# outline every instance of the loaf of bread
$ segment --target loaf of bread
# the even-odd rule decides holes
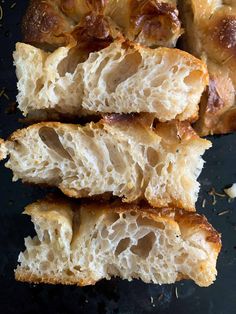
[[[85,39],[94,44],[106,41],[111,36],[110,27],[115,28],[128,39],[152,47],[163,46],[170,47],[174,47],[178,38],[182,32],[175,0],[154,0],[110,0],[106,1],[98,0],[94,1],[82,0],[75,0],[71,1],[65,0],[31,0],[25,16],[23,20],[23,27],[24,41],[39,46],[52,49],[60,46],[64,46],[71,41],[71,37],[76,40],[79,44]]]
[[[25,182],[55,186],[60,188],[62,192],[71,197],[79,198],[103,194],[108,192],[120,197],[126,202],[130,202],[145,199],[154,207],[176,206],[190,210],[195,210],[195,203],[197,199],[199,188],[197,178],[203,166],[201,155],[212,145],[209,141],[198,137],[187,122],[159,123],[154,129],[139,117],[113,115],[97,123],[90,123],[84,126],[51,122],[43,122],[15,132],[7,142],[1,144],[2,155],[9,154],[9,159],[5,166],[12,170],[14,175],[13,180],[21,179]]]
[[[169,48],[160,48],[154,49],[146,48],[121,40],[117,40],[107,47],[98,52],[91,53],[85,62],[80,62],[80,55],[77,47],[60,47],[51,54],[27,44],[18,43],[14,53],[19,93],[17,98],[20,110],[26,115],[31,112],[46,110],[72,116],[76,116],[84,114],[111,113],[121,113],[144,112],[152,113],[161,121],[168,121],[173,119],[186,120],[195,120],[198,116],[198,105],[203,91],[208,81],[208,73],[204,63],[187,53],[179,50],[173,50]]]
[[[224,1],[219,0],[215,1],[195,0],[181,0],[185,27],[184,46],[186,50],[194,54],[195,56],[203,58],[206,62],[208,67],[210,78],[209,86],[201,101],[200,112],[200,118],[196,126],[198,131],[201,135],[226,133],[236,131],[236,52],[236,2],[232,0]]]
[[[83,204],[79,205],[58,200],[43,200],[26,207],[25,213],[31,216],[37,235],[33,238],[27,237],[25,241],[26,251],[19,254],[19,264],[15,272],[16,280],[38,283],[62,284],[91,285],[104,278],[109,279],[114,276],[130,280],[138,277],[146,283],[169,284],[182,279],[192,279],[200,286],[208,286],[214,282],[217,273],[216,268],[216,262],[221,246],[220,236],[207,221],[204,216],[182,210],[164,209],[154,210],[148,207],[140,207],[133,205],[94,203]]]

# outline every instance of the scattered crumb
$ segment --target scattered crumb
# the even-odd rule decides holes
[[[226,195],[221,193],[219,193],[214,190],[214,194],[217,196],[222,198],[226,197]]]
[[[175,289],[175,295],[177,299],[179,298],[178,294],[178,290],[176,286]]]
[[[215,195],[223,198],[227,196],[226,195],[222,193],[217,192],[213,186],[211,190],[208,194],[211,195]]]
[[[163,293],[161,293],[158,298],[159,303],[163,298],[164,294],[163,296]]]
[[[0,91],[0,96],[1,98],[4,93],[5,91],[5,88],[2,88]]]
[[[205,208],[206,200],[205,198],[202,203],[202,208]]]
[[[4,92],[3,95],[7,100],[10,100],[9,96]]]
[[[10,9],[12,9],[16,6],[16,2],[14,2],[10,7]]]
[[[1,4],[0,6],[0,20],[2,20],[3,16],[3,10]]]
[[[230,210],[226,210],[221,212],[220,212],[216,215],[220,216],[224,215],[230,212]]]
[[[154,301],[152,296],[151,295],[150,299],[152,306],[155,307]]]
[[[89,300],[85,299],[85,303],[88,303],[88,301]]]
[[[226,195],[222,193],[218,193],[213,186],[212,189],[207,193],[212,196],[213,200],[212,205],[215,205],[217,201],[216,198],[216,196],[223,198],[227,196]]]
[[[234,183],[230,188],[226,189],[224,189],[224,192],[232,199],[236,197],[236,183]]]
[[[213,200],[212,205],[215,205],[216,203],[216,198],[214,192],[213,188],[214,189],[213,187],[212,190],[209,192],[207,193],[212,196]]]

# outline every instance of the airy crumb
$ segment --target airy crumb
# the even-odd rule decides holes
[[[177,300],[179,298],[178,294],[178,290],[176,286],[175,289],[175,293]]]

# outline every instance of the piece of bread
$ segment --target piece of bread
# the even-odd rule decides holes
[[[203,166],[203,161],[201,156],[211,145],[210,141],[199,138],[187,122],[160,123],[154,128],[138,117],[113,115],[97,123],[90,123],[85,126],[48,122],[36,124],[15,132],[10,139],[1,145],[2,154],[9,153],[9,159],[5,166],[12,170],[14,175],[13,180],[21,179],[25,182],[29,182],[37,184],[46,184],[59,187],[66,195],[77,198],[98,195],[108,192],[116,196],[122,197],[124,202],[131,202],[145,199],[154,207],[175,206],[194,211],[199,189],[197,178]]]
[[[236,77],[235,73],[236,69],[236,41],[235,37],[236,29],[236,1],[224,1],[216,0],[212,1],[194,0],[181,0],[185,27],[184,46],[186,50],[192,53],[196,56],[204,59],[208,67],[210,78],[209,88],[207,90],[202,99],[200,109],[200,118],[197,123],[196,128],[200,135],[219,134],[231,132],[236,130]]]
[[[142,44],[148,46],[155,47],[159,46],[174,47],[178,38],[182,33],[180,22],[178,18],[178,13],[175,0],[151,1],[153,0],[110,0],[106,1],[98,0],[94,1],[80,0],[31,0],[22,24],[24,39],[25,42],[51,49],[61,46],[65,46],[71,41],[71,37],[75,39],[79,43],[84,40],[82,33],[86,33],[87,40],[91,42],[101,42],[101,40],[106,40],[111,35],[109,31],[111,24],[114,29],[114,27],[128,39]],[[77,33],[78,28],[82,28],[83,32]]]
[[[117,203],[109,204],[97,202],[79,205],[56,199],[40,201],[26,207],[25,213],[31,216],[37,235],[33,239],[28,236],[25,240],[26,249],[18,258],[19,264],[15,272],[15,276],[17,280],[36,283],[64,284],[91,285],[104,278],[109,279],[114,276],[130,280],[137,277],[147,283],[169,284],[182,279],[192,279],[200,286],[208,286],[214,282],[217,273],[216,268],[216,262],[221,246],[220,236],[207,221],[205,217],[179,209],[172,210],[167,208],[157,210],[147,207],[139,207],[135,205],[126,205]]]
[[[198,105],[203,91],[208,82],[208,73],[204,63],[187,53],[182,51],[165,48],[149,49],[121,40],[117,40],[99,52],[91,53],[85,62],[80,62],[80,55],[77,48],[71,46],[59,48],[52,53],[48,53],[27,44],[17,43],[14,55],[19,92],[17,99],[21,111],[26,115],[32,112],[45,110],[73,116],[78,116],[83,114],[118,113],[146,112],[151,113],[161,121],[168,121],[174,119],[194,121],[198,116]]]

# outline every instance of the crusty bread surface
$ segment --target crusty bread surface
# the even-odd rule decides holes
[[[104,278],[109,279],[114,276],[130,280],[138,277],[145,282],[161,284],[172,283],[181,279],[192,279],[200,286],[208,286],[214,282],[217,273],[216,268],[216,262],[221,246],[220,236],[207,221],[205,217],[182,210],[160,209],[155,211],[147,207],[140,208],[134,205],[94,203],[80,204],[80,205],[54,199],[40,201],[27,207],[25,213],[31,216],[37,234],[34,238],[28,237],[25,240],[26,251],[19,254],[19,264],[15,272],[16,280],[38,283],[90,285]]]
[[[185,49],[196,56],[203,59],[207,64],[210,77],[209,85],[201,101],[200,110],[200,118],[196,125],[196,128],[200,135],[217,134],[232,132],[236,130],[236,77],[235,73],[236,69],[236,42],[235,38],[236,28],[236,1],[226,1],[216,0],[212,1],[198,0],[181,0],[181,9],[186,31],[183,41]]]
[[[21,179],[25,182],[40,184],[46,184],[59,187],[67,196],[79,198],[97,195],[109,192],[116,196],[122,197],[124,202],[130,202],[145,199],[154,207],[173,206],[194,210],[199,190],[199,184],[197,180],[204,163],[201,157],[205,150],[212,146],[208,140],[199,138],[187,122],[179,122],[159,123],[155,126],[148,125],[147,120],[136,116],[125,116],[113,115],[106,117],[98,123],[90,123],[84,126],[51,122],[43,122],[15,132],[9,139],[1,145],[2,154],[9,154],[9,159],[5,166],[12,170],[14,175],[13,180]]]
[[[187,53],[176,49],[164,48],[151,49],[120,40],[115,41],[105,48],[97,52],[90,53],[86,61],[81,62],[79,48],[74,46],[61,47],[51,53],[23,43],[17,43],[14,55],[19,92],[17,98],[20,110],[26,115],[36,111],[57,112],[65,115],[78,116],[87,114],[144,112],[151,113],[162,122],[174,119],[194,121],[198,118],[199,101],[208,81],[208,73],[204,63]]]
[[[38,46],[40,45],[46,48],[54,49],[59,46],[65,46],[73,37],[79,45],[86,38],[87,42],[95,43],[105,41],[111,36],[110,27],[114,28],[126,38],[151,47],[161,46],[174,47],[178,38],[182,33],[181,25],[178,17],[178,13],[175,0],[154,1],[150,0],[110,0],[106,1],[96,0],[91,1],[83,0],[75,0],[71,1],[65,0],[31,0],[22,24],[23,27],[24,41]],[[114,34],[112,37],[116,38]],[[80,30],[78,35],[78,29]]]

